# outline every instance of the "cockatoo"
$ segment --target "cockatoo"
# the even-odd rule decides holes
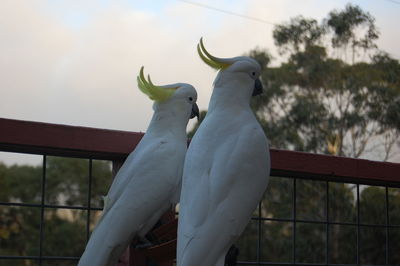
[[[154,101],[153,108],[154,112],[149,126],[144,136],[136,148],[128,157],[116,176],[114,181],[105,199],[105,204],[102,216],[91,235],[84,252],[79,262],[78,266],[114,266],[123,252],[135,236],[143,238],[167,209],[176,204],[179,200],[184,159],[187,149],[186,127],[189,119],[199,115],[199,110],[196,104],[197,96],[195,88],[189,84],[179,83],[163,86],[155,86],[148,75],[148,82],[143,75],[143,66],[137,79],[139,89]]]
[[[185,160],[183,175],[178,227],[177,266],[223,266],[226,253],[244,230],[249,221],[267,186],[270,172],[270,158],[268,141],[250,106],[251,96],[262,93],[262,87],[259,77],[261,70],[260,65],[253,59],[243,56],[224,59],[215,57],[206,51],[202,39],[197,47],[199,55],[204,62],[219,71],[215,80],[207,114],[190,143]]]

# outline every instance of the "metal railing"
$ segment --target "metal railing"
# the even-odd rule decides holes
[[[350,184],[345,184],[355,188],[355,210],[354,221],[349,220],[345,221],[335,220],[331,218],[330,211],[332,208],[330,205],[330,187],[342,183],[324,180],[315,182],[319,182],[324,188],[321,199],[320,206],[324,213],[322,217],[303,218],[298,213],[298,183],[304,182],[304,179],[298,178],[286,178],[292,185],[292,209],[290,217],[284,218],[276,217],[267,217],[262,214],[262,210],[268,209],[262,206],[266,201],[260,202],[257,210],[257,214],[253,216],[251,222],[256,229],[257,241],[254,241],[253,249],[257,252],[253,260],[243,258],[237,263],[241,265],[355,265],[399,265],[400,262],[398,252],[400,245],[398,241],[398,234],[396,240],[390,238],[391,230],[397,230],[400,234],[400,223],[390,223],[389,204],[389,190],[396,187],[382,186],[372,186],[369,188],[376,188],[383,191],[384,198],[384,202],[380,202],[382,206],[382,210],[381,214],[383,218],[379,219],[384,222],[363,222],[360,213],[360,187],[363,187],[362,183]],[[285,245],[291,247],[282,257],[285,259],[276,261],[262,258],[263,248],[268,251],[273,242],[268,243],[269,245],[262,244],[263,240],[263,227],[267,224],[275,224],[290,225],[291,233],[290,239],[285,239],[292,243]],[[353,258],[344,262],[340,262],[340,258],[335,260],[331,253],[332,239],[331,241],[330,236],[335,229],[352,231],[347,234],[355,237],[351,239],[346,239],[346,241],[352,242],[353,250],[341,251],[347,253],[347,257],[351,253]],[[298,251],[299,247],[299,238],[305,237],[304,233],[299,233],[302,227],[314,227],[311,231],[321,233],[313,238],[318,241],[320,246],[311,243],[309,247],[320,250],[314,250],[314,254],[318,254],[313,258],[305,258],[303,254]],[[368,233],[375,232],[376,235],[383,237],[383,241],[375,238],[376,243],[367,245],[376,247],[380,253],[380,259],[371,262],[371,260],[365,252],[365,240],[362,240],[363,234]],[[277,244],[279,245],[279,239],[275,239]],[[314,237],[307,236],[307,240]],[[343,243],[337,243],[336,244],[343,245]],[[372,240],[371,237],[367,240]]]
[[[400,164],[376,162],[372,161],[279,150],[271,150],[272,166],[271,181],[264,200],[259,205],[245,233],[237,244],[240,250],[249,249],[251,251],[239,253],[238,265],[361,265],[369,262],[363,259],[364,250],[363,235],[368,229],[379,231],[377,235],[383,235],[382,259],[376,264],[389,265],[400,264],[397,258],[393,259],[392,251],[400,247],[396,239],[391,239],[392,231],[400,231],[400,224],[391,222],[390,200],[392,191],[400,187]],[[0,151],[43,155],[40,203],[0,202],[0,207],[16,207],[35,208],[40,210],[39,242],[36,255],[11,255],[0,253],[0,262],[23,260],[35,262],[31,265],[51,265],[44,263],[50,261],[70,261],[76,263],[78,256],[47,256],[43,252],[45,225],[45,210],[50,209],[78,210],[86,212],[85,241],[89,238],[92,213],[99,212],[102,208],[92,205],[93,161],[100,159],[112,162],[115,173],[126,157],[136,146],[144,134],[126,132],[13,120],[9,119],[0,119]],[[61,156],[87,159],[87,197],[85,205],[69,205],[51,204],[46,201],[47,175],[46,170],[49,156]],[[363,212],[361,194],[366,189],[365,185],[379,188],[384,194],[382,215],[384,222],[375,223],[370,221],[364,222],[362,218]],[[332,232],[341,227],[351,229],[347,241],[354,241],[354,249],[345,251],[354,253],[354,259],[341,263],[332,259]],[[332,193],[338,184],[351,188],[353,200],[352,219],[344,221],[335,219],[332,209],[334,204],[335,197]],[[282,239],[275,239],[276,243],[284,241],[287,250],[282,251],[277,248],[274,252],[283,252],[282,260],[270,260],[267,254],[271,244],[265,229],[273,226],[282,228],[277,231],[286,234]],[[306,187],[313,193],[320,194],[312,200],[318,201],[318,216],[304,216],[304,205],[311,203],[300,187]],[[283,193],[290,199],[290,203],[278,199],[274,204],[290,209],[284,216],[271,211],[272,197]],[[304,248],[309,244],[309,249],[316,249],[314,258],[303,258]],[[315,243],[303,243],[301,239],[314,239],[306,234],[311,232],[317,234]],[[284,182],[287,190],[282,192],[279,182]],[[168,254],[167,258],[172,259],[175,254]],[[152,254],[163,254],[156,249]],[[239,246],[245,242],[246,247]],[[132,262],[129,265],[140,265]],[[312,230],[307,230],[311,227],[316,227]]]
[[[42,165],[41,186],[41,190],[40,203],[25,203],[9,201],[11,202],[0,202],[0,206],[5,207],[24,207],[38,209],[40,213],[38,252],[38,255],[23,255],[13,256],[4,254],[0,254],[0,266],[1,264],[1,260],[32,260],[37,261],[41,266],[43,261],[54,260],[70,260],[75,261],[79,260],[79,256],[47,256],[43,254],[43,250],[45,226],[45,211],[48,209],[77,210],[86,211],[86,223],[85,230],[86,240],[88,240],[90,233],[90,223],[91,213],[95,211],[100,211],[103,209],[99,207],[93,207],[91,204],[92,192],[91,194],[92,182],[92,159],[88,159],[88,181],[87,206],[51,204],[46,203],[46,198],[47,176],[46,172],[47,166],[47,155],[43,155]],[[22,187],[24,184],[21,184]]]

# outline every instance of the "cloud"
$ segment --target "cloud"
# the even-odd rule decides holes
[[[150,73],[155,83],[162,84],[185,82],[193,84],[198,89],[200,109],[206,109],[211,93],[211,85],[216,73],[199,60],[196,51],[196,44],[202,35],[209,51],[219,57],[228,57],[241,55],[256,47],[267,48],[273,51],[272,26],[188,4],[180,1],[170,1],[155,9],[148,2],[145,9],[141,1],[57,1],[1,0],[0,5],[0,112],[2,117],[86,126],[136,131],[145,131],[152,113],[152,102],[138,91],[135,78],[141,66],[145,66],[146,73]],[[254,0],[250,1],[202,1],[207,4],[273,22],[281,22],[303,12],[308,17],[324,17],[331,8],[336,6],[331,2],[326,6],[315,0],[305,1],[298,5],[296,1],[287,0],[277,1]],[[398,43],[398,38],[391,45]]]
[[[49,86],[51,78],[54,73],[54,67],[60,60],[67,51],[70,41],[70,34],[68,30],[47,17],[37,12],[34,7],[22,1],[1,1],[0,13],[0,76],[1,100],[0,111],[3,116],[18,116],[19,110],[25,113],[26,119],[34,119],[34,113],[41,113],[46,102],[51,93]]]
[[[201,65],[195,54],[195,45],[199,36],[180,38],[180,32],[174,32],[170,25],[164,24],[157,15],[116,6],[95,13],[87,23],[78,30],[71,29],[53,17],[46,14],[36,6],[29,5],[27,1],[9,1],[2,4],[2,19],[7,23],[2,23],[0,30],[1,42],[0,83],[2,102],[0,111],[4,117],[69,124],[140,131],[145,131],[152,112],[151,101],[136,89],[136,76],[141,65],[145,66],[146,72],[151,74],[154,81],[160,84],[195,80],[198,86],[200,80],[208,80],[202,74],[196,75],[197,65]],[[203,93],[199,93],[203,101],[203,109],[206,101]]]

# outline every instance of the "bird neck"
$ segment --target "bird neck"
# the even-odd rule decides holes
[[[155,103],[153,106],[154,112],[151,121],[147,130],[146,134],[151,135],[158,137],[160,136],[165,137],[172,136],[180,138],[186,138],[186,128],[188,121],[187,115],[183,112],[170,107]]]
[[[230,110],[228,111],[250,109],[250,101],[252,93],[252,88],[255,84],[249,84],[249,81],[244,81],[232,79],[227,79],[221,80],[221,77],[217,77],[213,90],[209,105],[208,112],[211,112],[215,110]]]

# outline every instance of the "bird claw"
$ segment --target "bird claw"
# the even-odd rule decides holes
[[[135,245],[135,248],[138,249],[144,249],[148,248],[152,246],[154,246],[154,244],[146,238],[144,237],[140,237],[139,239],[139,243]]]
[[[135,248],[136,249],[144,249],[154,246],[154,244],[150,242],[146,242],[148,243],[141,243],[136,245]]]

